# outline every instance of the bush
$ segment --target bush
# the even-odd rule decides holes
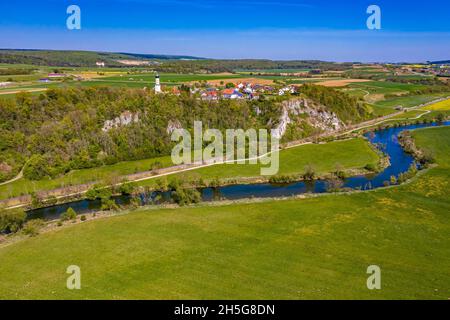
[[[365,167],[365,169],[372,172],[376,172],[377,170],[377,169],[376,165],[375,165],[371,163],[369,165],[368,163]]]
[[[36,154],[37,155],[33,155],[27,163],[23,171],[24,177],[30,180],[40,180],[50,175],[48,166],[48,162],[43,156]]]
[[[152,163],[150,167],[150,169],[151,171],[158,170],[164,167],[162,163],[158,161],[156,161]]]
[[[75,220],[77,217],[76,211],[72,208],[69,208],[66,212],[62,214],[60,218],[61,220],[62,221]]]
[[[86,221],[87,219],[85,215],[83,215],[80,217],[81,221]]]
[[[23,210],[19,209],[16,209],[12,210],[6,210],[0,211],[0,232],[15,233],[19,231],[23,226],[25,222],[26,218],[26,214]]]
[[[114,200],[109,198],[102,198],[101,203],[101,210],[106,211],[113,210],[117,210],[118,208],[118,207]]]
[[[181,206],[188,205],[193,203],[197,203],[201,202],[201,196],[200,192],[196,189],[192,189],[188,188],[187,189],[183,189],[180,187],[173,192],[172,196],[175,202]]]
[[[269,179],[269,183],[274,184],[286,184],[294,182],[297,180],[295,176],[283,175],[279,175],[277,176],[273,176]]]
[[[397,179],[393,174],[390,178],[390,184],[392,185],[396,185],[397,183]]]
[[[89,200],[94,200],[98,199],[109,198],[112,196],[112,192],[111,188],[109,188],[99,185],[95,185],[97,186],[94,186],[87,191],[86,196]]]
[[[422,164],[430,164],[435,163],[435,157],[433,151],[432,151],[429,149],[423,149],[422,153],[419,160]]]
[[[303,175],[303,178],[306,180],[314,180],[316,174],[314,169],[311,165],[307,165],[306,167],[305,165],[305,171]]]
[[[215,178],[209,182],[209,187],[212,188],[216,188],[220,187],[221,183],[220,179],[217,177]]]
[[[33,209],[37,209],[43,207],[44,205],[44,204],[41,198],[33,192],[31,195],[32,201],[31,206]]]
[[[135,185],[132,183],[128,183],[130,182],[122,184],[119,188],[119,192],[123,195],[128,195],[132,194],[135,190]]]
[[[26,235],[27,235],[31,237],[37,236],[39,234],[40,230],[44,224],[43,220],[39,219],[35,219],[27,222],[23,228],[22,232]]]

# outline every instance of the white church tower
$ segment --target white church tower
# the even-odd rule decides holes
[[[160,81],[160,77],[158,73],[157,73],[155,77],[155,93],[162,93]]]

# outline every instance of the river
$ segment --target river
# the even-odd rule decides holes
[[[398,178],[400,174],[407,172],[414,162],[413,156],[404,152],[398,140],[399,134],[404,131],[436,126],[450,125],[450,120],[440,124],[434,123],[409,125],[375,131],[374,134],[366,133],[366,138],[390,157],[390,165],[381,172],[371,175],[350,177],[343,180],[338,187],[356,190],[366,190],[379,188],[385,186],[385,181],[390,181],[391,176]],[[233,185],[216,188],[204,188],[200,190],[203,201],[227,200],[236,200],[250,198],[268,198],[294,196],[309,193],[326,193],[329,189],[330,181],[322,180],[304,181],[281,185],[276,185],[268,183],[256,184],[244,184]],[[61,214],[72,207],[78,214],[88,214],[100,210],[101,200],[82,200],[55,206],[27,211],[29,219],[39,218],[50,220],[58,219]],[[141,205],[149,205],[157,203],[168,203],[172,201],[170,192],[154,192],[139,195]],[[118,205],[128,205],[133,197],[125,195],[113,197]]]

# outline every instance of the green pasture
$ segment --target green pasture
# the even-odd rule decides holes
[[[407,185],[368,192],[324,196],[306,199],[299,199],[166,209],[143,209],[107,218],[64,227],[0,248],[0,299],[431,299],[448,300],[450,293],[450,200],[448,196],[449,183],[450,128],[421,130],[414,134],[419,144],[435,151],[439,167],[430,170]],[[68,290],[66,268],[72,264],[81,268],[81,290]],[[367,268],[375,264],[381,268],[381,290],[368,290],[366,283],[368,277]]]

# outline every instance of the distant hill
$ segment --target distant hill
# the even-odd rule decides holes
[[[113,53],[104,52],[82,51],[47,50],[10,49],[0,49],[0,63],[23,64],[27,64],[43,66],[76,67],[86,67],[95,66],[98,61],[104,62],[106,66],[115,67],[125,66],[121,61],[125,61],[136,60],[140,61],[161,60],[198,60],[202,58],[187,56],[161,55],[151,54]]]
[[[450,60],[445,60],[441,61],[435,61],[429,63],[431,64],[450,64]]]
[[[126,53],[118,53],[125,55],[137,58],[147,59],[166,60],[205,60],[205,58],[201,58],[192,56],[188,56],[168,55],[148,54],[144,54]]]

